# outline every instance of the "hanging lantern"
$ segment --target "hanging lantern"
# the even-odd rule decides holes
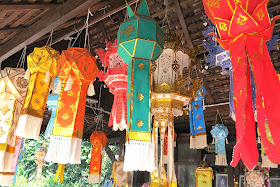
[[[124,162],[122,161],[115,161],[113,164],[112,172],[111,175],[111,179],[112,177],[114,182],[113,185],[116,186],[132,186],[132,182],[133,174],[132,172],[126,172],[123,170],[124,164]]]
[[[46,148],[46,144],[47,143],[43,142],[42,146],[38,149],[35,151],[37,159],[36,162],[38,164],[37,169],[36,180],[39,181],[40,181],[41,176],[42,172],[42,169],[45,162],[45,157],[47,152]]]
[[[57,107],[54,125],[49,147],[46,157],[46,162],[53,162],[61,164],[78,164],[81,162],[80,157],[82,139],[86,99],[87,89],[91,87],[93,81],[96,77],[98,73],[98,69],[96,65],[96,58],[91,55],[87,49],[79,48],[68,48],[67,50],[63,51],[60,58],[57,63],[58,64],[57,68],[60,82],[57,88],[60,92]]]
[[[245,168],[245,182],[246,186],[263,187],[263,186],[268,187],[270,186],[269,178],[269,172],[270,172],[269,168],[263,167],[261,167],[261,163],[259,161],[253,171],[251,171],[247,168]]]
[[[102,147],[105,146],[108,140],[104,132],[100,131],[97,131],[93,132],[90,138],[90,141],[92,145],[91,158],[89,170],[88,182],[91,183],[100,183],[101,181],[101,174],[102,156]]]
[[[216,157],[215,165],[226,166],[227,166],[227,162],[226,151],[225,143],[227,142],[228,131],[227,127],[223,124],[215,124],[217,125],[213,126],[211,131],[210,132],[213,138],[213,142],[215,143],[215,147]]]
[[[51,116],[46,129],[45,132],[45,137],[49,139],[52,134],[53,128],[56,112],[57,105],[59,96],[60,95],[55,93],[55,92],[51,92],[53,93],[48,95],[47,100],[48,109],[52,111]],[[53,89],[54,91],[57,87],[59,82],[59,78],[56,78],[54,81],[54,89]]]
[[[103,49],[96,49],[97,54],[99,55],[103,65],[106,69],[106,71],[100,71],[98,76],[100,81],[104,81],[107,86],[109,87],[109,91],[114,95],[114,100],[109,121],[108,123],[109,127],[112,126],[114,131],[120,130],[123,131],[127,126],[127,95],[126,97],[127,91],[127,65],[117,53],[117,41],[116,39],[114,43],[106,41],[107,47],[107,52]]]
[[[34,48],[34,51],[29,55],[27,57],[28,70],[26,71],[25,78],[29,78],[28,92],[24,104],[16,131],[16,135],[21,137],[33,139],[38,139],[43,118],[43,114],[45,109],[47,97],[49,92],[50,85],[51,79],[55,77],[57,73],[56,69],[57,61],[59,57],[59,52],[47,46],[39,48]]]
[[[1,71],[0,84],[0,119],[1,117],[0,126],[0,185],[12,185],[14,171],[12,167],[13,165],[13,159],[16,154],[15,149],[17,139],[14,133],[17,127],[17,124],[20,116],[20,112],[22,108],[26,94],[27,89],[28,81],[23,78],[25,73],[24,69],[16,68],[6,68]]]
[[[150,121],[151,94],[150,89],[151,82],[150,78],[151,70],[151,63],[155,61],[163,51],[163,32],[155,20],[151,18],[146,0],[142,0],[135,14],[127,3],[129,18],[121,24],[118,33],[118,50],[117,52],[120,56],[128,65],[128,82],[127,93],[128,127],[127,132],[124,166],[124,171],[138,171],[136,170],[152,172],[155,170],[153,159],[153,155],[151,144]]]
[[[208,167],[206,163],[204,161],[196,170],[195,177],[196,175],[196,187],[212,187],[212,181],[214,178],[213,171],[211,167]]]

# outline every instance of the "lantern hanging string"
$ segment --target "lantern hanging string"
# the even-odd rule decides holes
[[[50,33],[50,34],[46,43],[46,46],[47,44],[50,48],[52,44],[52,43],[53,29]]]
[[[19,60],[17,64],[16,68],[24,68],[25,60],[27,46],[24,47]]]
[[[161,29],[162,28],[164,27],[166,22],[167,22],[167,24],[169,28],[170,31],[171,29],[170,22],[168,16],[168,11],[169,5],[168,4],[168,0],[164,0],[165,10],[165,15],[163,21]]]
[[[224,124],[221,116],[218,109],[217,110],[216,119],[215,124],[217,124],[218,116],[218,114],[222,123],[223,124]]]
[[[86,45],[88,45],[88,49],[90,53],[90,43],[88,30],[89,24],[88,25],[89,17],[89,16],[93,16],[93,15],[90,10],[90,8],[88,8],[88,12],[85,25],[85,33],[86,31],[85,36],[84,48],[86,48]]]

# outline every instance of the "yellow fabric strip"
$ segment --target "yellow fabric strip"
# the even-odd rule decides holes
[[[62,182],[63,184],[63,179],[64,175],[65,165],[63,164],[59,164],[58,167],[54,180],[55,183],[57,181],[59,176],[60,176],[60,180],[59,178],[61,184]]]
[[[145,141],[151,141],[151,133],[149,132],[133,131],[130,131],[129,134],[129,140]]]

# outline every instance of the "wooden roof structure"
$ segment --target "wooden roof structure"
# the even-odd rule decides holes
[[[101,47],[105,48],[105,39],[110,41],[115,40],[120,23],[127,17],[126,12],[125,0],[2,0],[0,3],[0,61],[2,61],[2,67],[9,66],[15,67],[18,61],[22,49],[27,45],[27,54],[31,53],[35,46],[38,47],[45,45],[52,30],[52,47],[60,51],[66,49],[71,38],[75,37],[77,32],[84,27],[89,7],[92,14],[88,21],[91,48]],[[205,21],[202,0],[147,0],[149,5],[151,16],[165,29],[174,30],[178,35],[183,34],[186,45],[192,46],[194,45],[204,49],[202,31],[206,29],[204,25]],[[199,71],[199,76],[204,78],[204,86],[207,92],[205,104],[207,105],[204,115],[208,133],[213,125],[215,125],[217,109],[219,109],[221,115],[224,123],[228,128],[232,139],[235,135],[235,127],[234,122],[229,116],[229,89],[230,83],[229,76],[221,74],[221,67],[211,67],[203,74]],[[84,132],[84,137],[88,138],[95,129],[102,129],[102,125],[97,126],[95,125],[103,119],[104,130],[108,136],[113,138],[119,136],[120,132],[113,132],[107,125],[112,104],[113,96],[102,83],[95,81],[95,89],[97,94],[93,97],[88,99],[85,119]],[[178,133],[189,133],[189,127],[188,116],[184,115],[175,119],[175,128]],[[280,73],[280,54],[277,44],[271,54],[272,61],[278,73]],[[268,7],[273,10],[273,15],[280,14],[280,0],[270,0]],[[278,19],[274,30],[274,34],[279,34],[280,30],[280,22]],[[83,44],[84,36],[84,32],[75,45],[79,46]],[[137,6],[138,0],[128,0],[128,3],[134,7]],[[166,12],[168,17],[169,25],[165,20]],[[163,5],[165,1],[168,2],[168,6]]]

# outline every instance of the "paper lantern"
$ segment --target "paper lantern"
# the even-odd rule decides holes
[[[212,181],[214,178],[213,172],[212,168],[207,166],[207,164],[203,164],[199,166],[196,170],[195,177],[196,175],[196,187],[212,187]]]
[[[104,132],[100,131],[97,131],[93,132],[90,138],[90,141],[92,145],[91,158],[89,170],[88,182],[91,183],[100,183],[101,181],[101,174],[102,156],[102,147],[105,146],[108,140]]]
[[[47,97],[49,92],[50,85],[51,79],[55,77],[57,73],[56,67],[59,56],[59,52],[47,46],[39,48],[34,48],[34,50],[31,54],[27,56],[27,61],[28,69],[26,73],[27,77],[25,78],[29,78],[28,90],[17,128],[16,135],[21,137],[33,139],[38,139],[43,118],[43,114],[45,109]]]
[[[276,95],[280,90],[280,84],[274,68],[270,60],[269,54],[265,42],[271,38],[275,20],[271,23],[266,9],[268,1],[259,0],[248,2],[244,0],[236,1],[225,1],[227,0],[217,1],[203,0],[203,2],[206,14],[215,25],[219,33],[220,38],[216,38],[220,44],[225,50],[229,50],[231,56],[233,72],[234,97],[236,118],[237,142],[236,146],[234,147],[233,158],[231,165],[236,166],[241,158],[246,165],[250,170],[255,166],[258,160],[258,151],[256,146],[255,129],[255,124],[253,112],[250,79],[250,68],[254,76],[254,80],[257,85],[256,90],[256,97],[257,119],[264,147],[269,150],[266,155],[274,162],[280,163],[280,138],[278,135],[280,128],[279,124],[280,120],[278,114],[280,102],[280,98]],[[265,132],[265,120],[267,118],[274,144],[270,143],[267,138]]]
[[[124,164],[124,162],[122,161],[115,161],[113,164],[112,172],[111,174],[111,178],[113,178],[113,185],[116,186],[132,186],[132,182],[133,174],[132,172],[126,172],[123,170]]]
[[[151,82],[150,78],[151,70],[151,63],[155,61],[163,51],[163,32],[155,20],[151,18],[146,0],[142,0],[139,5],[135,14],[127,3],[129,18],[121,24],[118,33],[118,50],[117,52],[122,59],[128,64],[128,81],[129,83],[127,89],[127,96],[128,124],[126,144],[124,164],[124,171],[136,171],[138,170],[151,172],[154,171],[153,153],[151,147],[150,118],[151,94],[150,89]]]
[[[215,165],[226,166],[227,166],[227,162],[226,151],[225,143],[227,142],[228,131],[227,127],[223,124],[217,124],[214,126],[212,126],[212,130],[210,132],[213,138],[213,142],[215,143],[215,151],[217,155],[216,156]]]
[[[92,82],[96,77],[99,72],[95,62],[96,58],[91,55],[87,49],[79,48],[68,48],[67,50],[63,51],[60,58],[57,63],[58,64],[57,69],[60,80],[60,82],[57,89],[60,90],[53,130],[48,151],[46,157],[46,162],[53,162],[63,164],[78,164],[81,162],[80,157],[81,145],[83,133],[83,129],[85,109],[87,89],[93,86]]]
[[[110,118],[108,123],[109,127],[112,126],[114,131],[120,130],[123,131],[127,126],[127,95],[126,97],[127,91],[127,65],[117,53],[117,41],[116,39],[114,43],[106,41],[107,47],[107,52],[103,49],[94,49],[97,53],[102,61],[103,67],[105,67],[106,71],[100,71],[98,77],[100,81],[104,81],[107,86],[109,87],[109,91],[114,95],[114,101],[112,106]]]

